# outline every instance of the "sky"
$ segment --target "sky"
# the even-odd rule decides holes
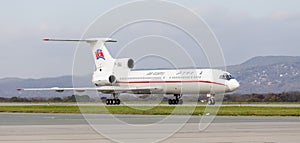
[[[79,38],[86,32],[96,19],[113,9],[128,2],[124,0],[109,1],[107,0],[90,0],[86,1],[72,0],[54,0],[50,1],[32,0],[21,1],[19,0],[3,0],[0,6],[0,15],[1,19],[0,28],[0,46],[1,50],[0,55],[0,78],[10,77],[31,78],[54,77],[65,75],[71,75],[74,61],[74,55],[78,54],[76,50],[77,43],[46,43],[41,40],[46,37],[61,38]],[[300,56],[300,44],[299,40],[300,34],[300,0],[195,0],[185,1],[175,0],[170,2],[178,4],[191,10],[202,18],[214,33],[219,42],[222,49],[226,65],[240,64],[256,56],[284,55],[289,56]],[[143,25],[133,26],[118,33],[114,38],[125,39],[137,33],[139,28],[144,30],[145,33],[152,31],[151,27],[155,28],[160,27],[159,31],[163,34],[167,32],[178,38],[183,34],[178,31],[166,28],[162,25],[144,23]],[[195,61],[201,63],[197,57],[204,57],[202,53],[193,51],[190,47],[194,47],[188,41],[181,37],[181,45],[183,45],[185,51],[189,52]],[[163,62],[151,59],[152,63],[140,62],[139,66],[152,68],[159,67],[164,67]],[[192,19],[179,13],[173,18],[179,21],[185,21],[190,24],[191,29],[197,27]],[[123,13],[119,13],[119,19],[111,19],[111,25],[114,21],[121,21],[124,16],[127,12]],[[136,11],[142,16],[148,12],[164,15],[156,10],[144,12]],[[136,45],[151,48],[151,44],[138,42]],[[111,48],[112,56],[118,55],[118,48]],[[167,42],[161,41],[161,46],[175,46]],[[171,62],[180,62],[182,57]],[[155,37],[150,37],[149,41],[155,41]],[[121,42],[117,47],[122,47],[124,43]],[[142,51],[133,53],[142,55]],[[131,56],[129,51],[126,56]],[[158,43],[153,44],[159,47]],[[196,64],[196,66],[201,66],[201,64]],[[104,31],[109,29],[102,28]],[[130,46],[136,46],[126,43]],[[170,51],[166,49],[166,53]],[[175,55],[178,53],[171,53]]]

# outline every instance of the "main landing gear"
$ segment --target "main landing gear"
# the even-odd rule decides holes
[[[215,94],[207,94],[208,101],[208,105],[215,105],[215,99],[214,98]]]
[[[172,105],[183,104],[182,95],[183,94],[174,94],[175,99],[169,99],[168,101],[169,105]]]
[[[118,99],[119,94],[115,93],[112,94],[113,99],[106,99],[106,105],[119,105],[121,103],[120,99]]]

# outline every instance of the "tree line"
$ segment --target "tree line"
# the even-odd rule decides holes
[[[42,97],[17,97],[15,96],[10,98],[0,97],[0,102],[91,102],[95,101],[87,95],[71,95],[73,96],[59,97],[52,97],[48,98]]]
[[[285,92],[281,93],[275,93],[257,94],[255,93],[251,94],[228,94],[224,95],[223,102],[300,102],[300,92]],[[16,97],[16,96],[8,98],[2,97],[0,97],[0,102],[88,102],[105,101],[106,97],[102,97],[99,99],[95,99],[91,98],[87,95],[71,95],[73,96],[59,97],[53,97],[49,98],[41,97]],[[203,95],[199,96],[198,101],[202,101],[206,99],[206,95]],[[184,97],[187,101],[192,100],[196,101],[195,100],[184,96]],[[155,100],[155,97],[146,99],[147,100]],[[169,98],[165,97],[164,96],[163,101],[167,101],[168,99]],[[125,98],[122,100],[126,100],[126,96]]]
[[[276,93],[257,94],[253,93],[254,94],[229,94],[224,96],[223,101],[224,102],[300,102],[300,92],[282,92],[284,93],[280,93],[274,94]]]

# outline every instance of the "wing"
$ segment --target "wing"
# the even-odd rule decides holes
[[[78,88],[62,88],[58,87],[48,88],[19,88],[16,90],[21,91],[54,91],[58,92],[71,91],[81,92],[90,91],[96,91],[107,94],[118,93],[125,93],[142,94],[159,93],[163,93],[163,89],[159,87],[135,87],[117,86],[102,86],[100,87],[96,87]]]

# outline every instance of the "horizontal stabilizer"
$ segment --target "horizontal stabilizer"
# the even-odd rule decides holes
[[[110,68],[110,66],[107,66],[109,64],[104,64],[108,62],[105,61],[113,61],[114,59],[111,55],[107,49],[105,45],[105,43],[110,42],[117,42],[116,40],[109,38],[97,38],[79,39],[59,39],[45,38],[42,40],[46,41],[50,41],[67,42],[85,42],[89,44],[90,44],[91,49],[93,53],[93,56],[97,70],[105,68]],[[106,67],[104,66],[106,65]]]
[[[99,41],[108,42],[117,42],[117,41],[110,38],[99,38],[85,39],[55,39],[45,38],[42,40],[47,41],[59,41],[74,42],[95,42]]]

